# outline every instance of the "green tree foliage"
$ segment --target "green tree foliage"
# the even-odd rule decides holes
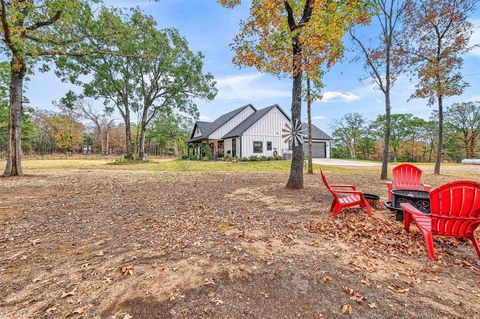
[[[384,132],[383,128],[386,120],[386,115],[379,115],[374,121],[368,121],[357,113],[345,115],[342,119],[336,120],[333,128],[334,146],[332,150],[332,156],[342,158],[353,158],[375,160],[381,160],[383,155]],[[436,120],[426,120],[416,117],[411,114],[391,114],[391,139],[388,157],[389,161],[430,162],[433,160],[433,155],[437,124]],[[447,150],[450,160],[458,160],[458,155],[453,155],[460,148],[453,138],[450,142],[452,148]],[[434,111],[431,118],[435,119],[436,114]]]
[[[158,30],[155,20],[151,17],[143,14],[138,10],[132,10],[127,14],[120,10],[110,10],[102,9],[97,24],[91,24],[92,33],[106,24],[115,26],[115,36],[97,31],[94,44],[104,50],[105,54],[90,55],[74,60],[68,61],[62,65],[61,78],[82,86],[85,96],[104,99],[107,108],[116,108],[123,118],[126,131],[126,158],[133,158],[132,128],[131,117],[134,113],[140,114],[137,141],[139,159],[144,159],[145,137],[148,126],[158,113],[175,110],[194,116],[198,115],[197,106],[193,101],[197,98],[213,99],[216,93],[212,74],[203,74],[203,55],[199,53],[195,54],[189,49],[187,41],[174,29]],[[80,77],[85,70],[94,77]],[[111,55],[108,51],[114,50],[117,54]]]
[[[345,116],[338,120],[336,120],[332,126],[333,130],[333,137],[336,144],[340,145],[346,149],[348,153],[348,157],[353,159],[357,158],[357,150],[358,142],[362,137],[366,130],[366,120],[361,114],[357,113],[349,113],[345,115]]]
[[[391,128],[390,145],[393,152],[393,161],[397,162],[399,155],[399,149],[404,141],[409,137],[412,129],[414,129],[413,125],[413,121],[414,118],[412,114],[391,114]],[[383,128],[386,122],[386,115],[381,115],[371,124],[375,127],[379,129],[376,130],[376,135],[380,138],[384,137],[384,132]]]
[[[449,134],[447,134],[450,138],[456,138],[462,146],[463,151],[461,154],[467,158],[476,158],[477,154],[477,145],[480,133],[480,101],[475,102],[470,102],[456,103],[447,108],[446,113],[446,129]]]
[[[170,152],[171,149],[174,156],[178,157],[187,153],[187,145],[186,143],[189,138],[190,131],[193,124],[192,118],[181,114],[174,114],[170,112],[162,112],[156,117],[152,123],[152,127],[147,132],[146,138],[148,143],[154,142],[164,151]]]
[[[79,48],[79,44],[88,40],[88,36],[84,32],[85,26],[94,20],[90,4],[97,1],[77,0],[35,0],[28,1],[14,0],[10,1],[0,0],[0,14],[2,41],[1,48],[10,58],[10,67],[9,114],[7,146],[7,164],[4,172],[5,176],[23,175],[21,160],[21,133],[23,93],[24,80],[28,72],[33,72],[33,66],[39,62],[48,62],[58,56],[81,56],[88,53]],[[44,69],[48,69],[48,64],[44,64]]]

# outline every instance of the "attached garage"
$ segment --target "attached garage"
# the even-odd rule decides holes
[[[312,124],[312,158],[330,158],[330,154],[331,142],[332,138],[327,134],[316,126]],[[304,155],[308,157],[308,144],[306,138],[303,145],[304,151]]]
[[[312,158],[326,158],[327,150],[327,142],[323,141],[312,141]],[[303,145],[304,151],[304,155],[308,157],[308,144],[306,141]]]

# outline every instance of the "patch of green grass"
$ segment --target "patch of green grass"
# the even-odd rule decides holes
[[[122,161],[113,166],[112,158],[108,159],[76,159],[50,159],[42,160],[32,159],[24,160],[23,163],[25,173],[32,171],[48,171],[53,170],[57,171],[72,170],[93,170],[97,169],[104,170],[116,170],[149,171],[182,172],[256,172],[260,173],[277,172],[290,172],[291,161],[266,161],[244,162],[202,161],[168,160],[161,160],[155,159],[144,163],[138,162],[134,162]],[[321,166],[314,163],[314,172],[318,174],[320,167],[327,170],[345,170],[345,168],[337,167]]]
[[[150,160],[140,161],[138,158],[128,159],[124,157],[120,157],[107,164],[114,165],[118,165],[137,164],[141,164],[151,162]]]

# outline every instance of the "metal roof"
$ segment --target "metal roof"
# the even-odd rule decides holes
[[[226,134],[221,138],[224,139],[231,138],[240,136],[249,128],[270,111],[275,108],[278,108],[281,113],[290,121],[290,118],[278,104],[272,105],[263,109],[257,110],[250,104],[246,105],[229,112],[221,116],[212,122],[198,121],[196,122],[192,133],[191,138],[188,142],[193,142],[208,138],[208,136],[222,126],[247,107],[252,107],[256,111]],[[316,126],[312,124],[312,139],[317,140],[332,140],[332,137]],[[201,132],[201,136],[193,138],[193,135],[197,126]]]
[[[332,140],[334,139],[322,130],[313,124],[312,125],[312,139],[317,140]],[[307,131],[307,137],[308,135],[308,129]]]
[[[225,124],[238,114],[245,109],[249,107],[253,108],[254,112],[256,110],[254,106],[250,104],[245,105],[239,108],[222,115],[212,122],[198,121],[196,122],[192,133],[191,138],[188,142],[198,141],[207,138],[212,133]],[[195,127],[198,127],[200,130],[202,135],[194,138],[193,135],[195,131]]]
[[[241,136],[245,131],[259,120],[270,111],[275,108],[278,108],[287,119],[290,120],[290,118],[286,114],[281,108],[279,105],[276,104],[271,106],[261,109],[257,111],[251,115],[237,126],[221,138],[223,139],[230,138],[238,136]]]

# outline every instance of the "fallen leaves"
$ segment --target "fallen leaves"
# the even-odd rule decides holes
[[[74,309],[68,316],[69,317],[75,315],[81,315],[85,313],[83,312],[85,312],[87,308],[85,307],[78,307]]]
[[[31,189],[53,193],[44,199],[19,203],[26,217],[10,221],[2,235],[7,258],[0,256],[0,277],[13,281],[11,287],[19,287],[15,262],[21,263],[30,291],[16,291],[8,285],[0,287],[0,293],[13,301],[5,308],[13,313],[21,311],[23,305],[29,312],[36,306],[42,313],[37,316],[65,318],[69,314],[79,317],[98,317],[104,312],[109,319],[113,315],[102,305],[94,304],[102,298],[112,298],[116,292],[130,291],[121,299],[140,298],[175,305],[178,317],[194,317],[190,311],[207,307],[212,311],[203,317],[221,317],[222,310],[247,306],[253,310],[281,297],[293,300],[303,307],[309,298],[329,297],[333,300],[340,294],[343,299],[335,302],[325,311],[358,317],[393,316],[389,306],[409,295],[408,304],[416,308],[420,303],[439,304],[443,307],[456,306],[446,291],[466,297],[461,302],[476,311],[480,291],[472,291],[480,275],[478,262],[471,248],[446,252],[452,241],[437,241],[438,249],[448,266],[428,261],[421,235],[406,236],[401,223],[393,222],[393,217],[379,211],[372,220],[363,212],[350,210],[333,220],[328,212],[330,197],[307,175],[305,189],[293,192],[284,188],[284,176],[272,174],[230,174],[186,175],[121,172],[115,173],[94,171],[80,174],[50,175],[37,181],[66,185],[44,187],[40,185]],[[229,196],[237,188],[250,189],[254,196],[253,200],[245,200],[245,195]],[[82,188],[77,196],[62,196],[62,187],[70,187]],[[192,256],[209,260],[191,273]],[[261,249],[254,251],[242,243],[265,242],[265,255]],[[117,319],[132,319],[125,308],[115,308]],[[433,297],[425,293],[430,286],[446,288]],[[17,296],[27,296],[28,300],[36,293],[34,302],[22,304]],[[290,272],[301,273],[301,280],[292,284]],[[375,188],[375,183],[361,181],[359,186]],[[277,311],[286,317],[291,317],[287,307]],[[264,285],[256,284],[264,275],[269,279]],[[354,178],[342,172],[336,176],[342,179]],[[65,176],[73,176],[76,182],[65,183]],[[211,295],[194,294],[197,290],[215,293]],[[236,296],[229,295],[227,289],[234,289]],[[432,316],[443,315],[436,310],[432,310]],[[232,265],[237,271],[229,272],[227,267]],[[89,192],[94,183],[98,192]],[[18,191],[7,185],[7,192]],[[248,285],[257,288],[248,292]],[[137,319],[134,310],[127,309]],[[271,245],[275,238],[279,245]],[[48,225],[46,230],[38,224]]]
[[[127,277],[128,276],[132,276],[133,274],[133,272],[134,268],[130,266],[123,266],[125,267],[121,267],[121,270],[120,268],[122,274]]]
[[[66,297],[74,296],[76,293],[77,287],[73,288],[70,292],[64,292],[61,296],[61,298],[68,298]]]
[[[352,314],[352,306],[347,304],[345,304],[341,306],[341,313],[347,315],[347,314],[351,316]]]
[[[348,287],[343,287],[344,291],[348,294],[350,295],[350,299],[355,301],[360,304],[363,303],[366,298],[360,294],[360,293],[353,289]]]

